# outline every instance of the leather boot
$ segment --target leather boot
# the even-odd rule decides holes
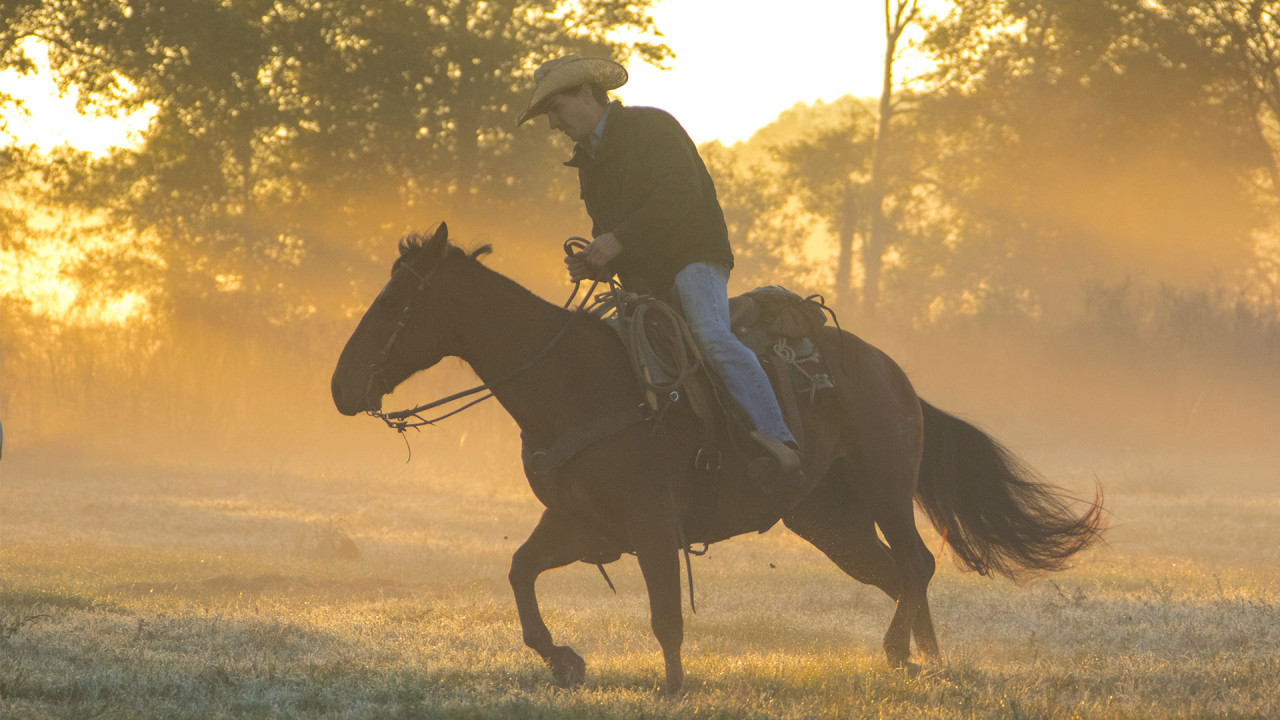
[[[749,465],[750,474],[761,490],[770,495],[795,490],[804,482],[804,476],[798,451],[762,431],[757,430],[751,432],[750,436],[757,444],[768,453],[768,458],[761,458]]]

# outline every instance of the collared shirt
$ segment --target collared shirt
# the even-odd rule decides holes
[[[603,135],[607,119],[611,109],[615,106],[621,104],[616,99],[607,104],[597,125],[591,135],[588,137],[585,146],[581,143],[578,144],[588,155],[594,159],[598,152],[603,139]]]

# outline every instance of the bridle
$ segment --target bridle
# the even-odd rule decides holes
[[[436,423],[493,397],[492,389],[512,380],[530,370],[547,357],[563,338],[589,301],[600,281],[594,281],[579,305],[548,343],[537,353],[519,367],[497,380],[461,391],[440,399],[404,410],[389,412],[366,410],[367,414],[380,420],[400,433]],[[379,389],[383,395],[393,390],[387,385],[383,366],[414,311],[414,300],[430,287],[432,278],[442,263],[437,263],[424,275],[406,261],[400,264],[400,268],[408,269],[420,282],[406,301],[397,324],[370,367],[370,374],[365,393],[366,407],[373,407],[373,393]],[[420,413],[487,390],[486,394],[440,416],[428,419],[422,417]],[[565,241],[565,253],[569,254],[586,245],[586,240],[574,237]],[[572,293],[562,307],[568,309],[579,293],[580,281],[575,283]]]
[[[372,407],[376,383],[381,389],[381,394],[386,394],[391,391],[385,380],[384,365],[400,335],[406,326],[412,314],[415,299],[423,293],[430,285],[430,279],[439,266],[438,264],[425,274],[421,273],[408,262],[402,262],[399,269],[406,269],[419,280],[419,284],[410,295],[401,311],[398,323],[387,339],[380,352],[370,366],[370,375],[367,382],[365,395],[366,407]],[[384,417],[380,412],[370,410],[369,414],[379,417]]]

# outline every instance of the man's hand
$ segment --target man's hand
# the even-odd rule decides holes
[[[602,269],[611,261],[621,253],[623,248],[621,244],[613,233],[609,232],[595,238],[580,254],[588,265],[594,268]]]
[[[606,233],[597,237],[577,254],[566,256],[565,261],[572,283],[587,279],[602,281],[607,280],[614,274],[608,268],[608,263],[622,252],[622,245],[612,233]]]
[[[576,283],[588,278],[590,273],[587,265],[581,256],[581,251],[577,254],[565,256],[565,263],[570,276],[570,281]]]

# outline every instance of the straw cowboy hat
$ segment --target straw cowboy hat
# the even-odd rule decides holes
[[[575,55],[566,55],[544,62],[534,73],[535,86],[528,105],[518,118],[517,127],[530,119],[546,112],[545,103],[553,94],[584,84],[595,84],[607,91],[621,86],[628,81],[628,73],[623,66],[609,59],[597,58],[586,58]]]

